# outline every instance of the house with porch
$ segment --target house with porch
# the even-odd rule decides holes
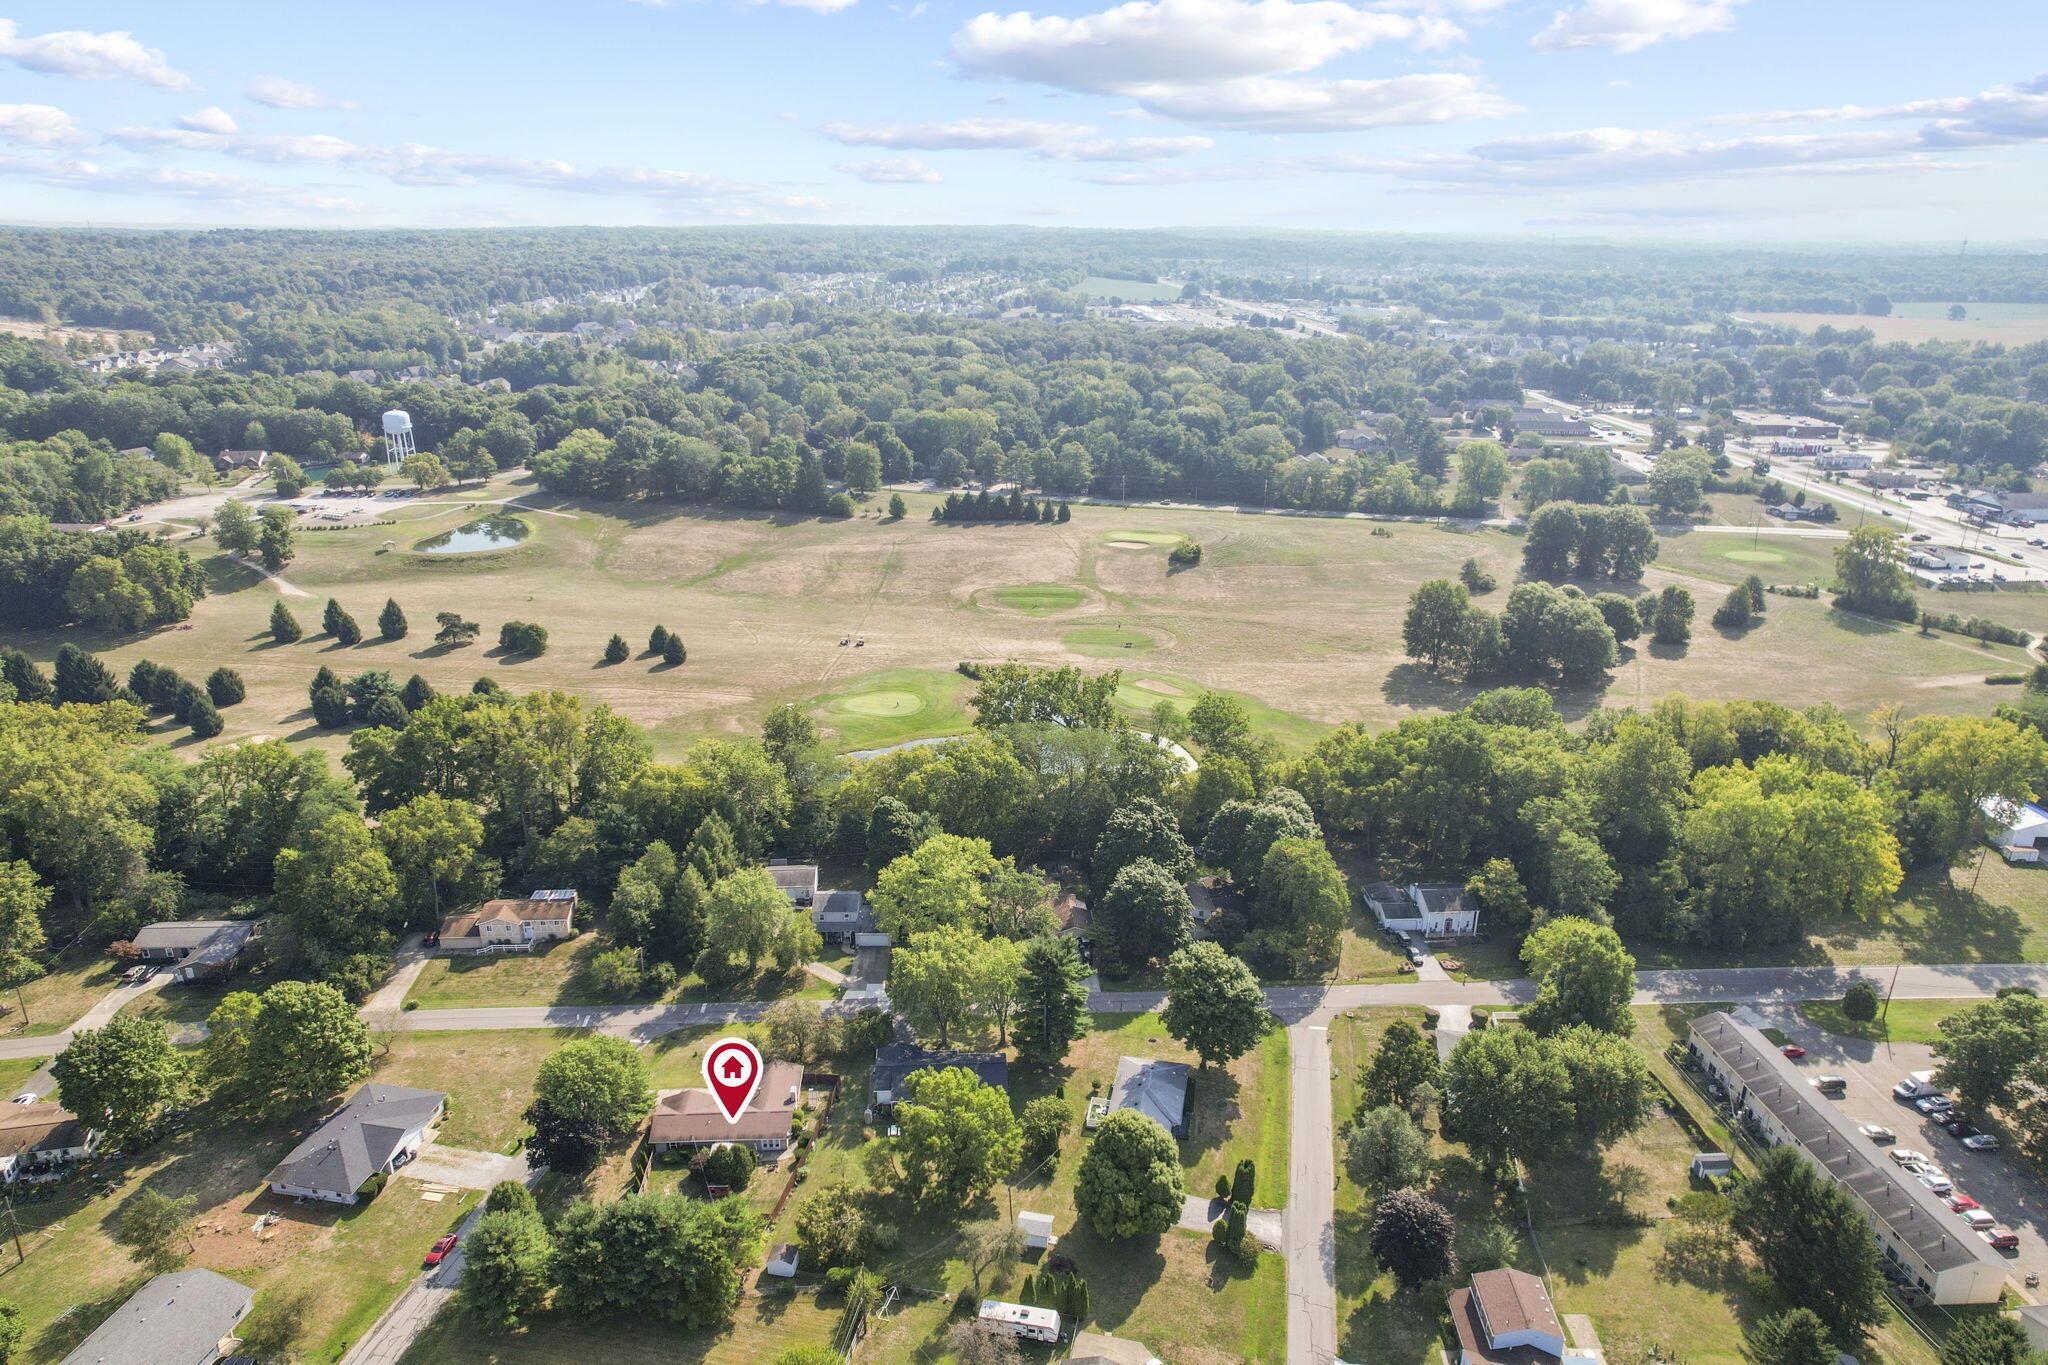
[[[1362,892],[1381,927],[1398,932],[1419,934],[1426,938],[1453,938],[1473,936],[1478,932],[1479,907],[1462,886],[1447,884],[1412,884],[1404,888],[1383,882],[1370,883]]]
[[[253,920],[191,920],[153,923],[140,929],[131,941],[141,961],[167,965],[175,980],[184,981],[221,978],[231,973],[255,932]]]
[[[746,1145],[768,1161],[776,1159],[790,1144],[798,1110],[803,1101],[802,1067],[794,1062],[774,1061],[766,1063],[760,1084],[736,1121],[728,1121],[712,1092],[704,1087],[659,1091],[649,1125],[648,1141],[656,1154],[732,1143]]]
[[[441,952],[452,954],[505,950],[530,951],[536,944],[571,937],[578,896],[574,890],[545,889],[533,891],[528,898],[493,899],[472,911],[448,916],[442,922],[437,945]]]

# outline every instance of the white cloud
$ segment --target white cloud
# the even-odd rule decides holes
[[[86,140],[66,112],[53,106],[32,104],[0,104],[0,142],[49,149],[78,145]]]
[[[1550,25],[1532,39],[1531,46],[1539,50],[1554,51],[1602,47],[1621,53],[1633,53],[1660,42],[1725,31],[1733,27],[1737,8],[1747,0],[1584,0],[1577,7],[1557,12]]]
[[[978,14],[954,35],[951,53],[963,69],[975,75],[1032,82],[1085,93],[1126,93],[1136,87],[1302,72],[1381,42],[1415,39],[1424,25],[1409,16],[1360,9],[1337,0],[1133,0],[1108,10],[1072,18],[1026,12]]]
[[[939,184],[943,178],[940,173],[914,157],[842,162],[837,169],[872,184]]]
[[[1025,81],[1073,92],[1127,97],[1146,113],[1214,127],[1268,132],[1345,130],[1490,117],[1514,111],[1511,104],[1488,91],[1471,75],[1440,73],[1371,80],[1309,80],[1302,76],[1335,58],[1390,41],[1428,49],[1463,36],[1445,19],[1354,7],[1339,0],[1133,0],[1105,11],[1078,17],[983,13],[955,34],[951,53],[963,72],[980,77]]]
[[[819,129],[827,137],[842,144],[921,150],[1033,149],[1083,137],[1096,131],[1090,126],[1028,120],[971,118],[941,123],[871,126],[831,123]]]
[[[1995,86],[1976,95],[1919,100],[1886,106],[1845,106],[1716,116],[1705,121],[1710,124],[1765,125],[1801,123],[1876,122],[1927,119],[1922,135],[1929,145],[1962,145],[2048,139],[2048,74],[2014,84]]]
[[[93,80],[126,80],[165,89],[182,89],[192,84],[188,77],[171,68],[163,52],[143,45],[128,31],[93,33],[77,30],[53,32],[33,37],[22,36],[15,21],[0,19],[0,56],[26,69],[46,74]]]
[[[216,106],[208,106],[188,115],[179,116],[175,121],[181,129],[219,135],[231,135],[238,131],[238,124],[227,112]]]
[[[248,81],[244,94],[254,102],[279,109],[355,109],[356,102],[330,96],[311,86],[277,76],[260,76]]]
[[[1166,87],[1137,94],[1157,113],[1206,126],[1264,132],[1324,132],[1439,123],[1495,117],[1518,111],[1516,106],[1485,89],[1477,77],[1437,72],[1375,80],[1280,80],[1252,78],[1192,87]]]
[[[229,173],[150,166],[110,166],[92,159],[34,157],[0,153],[0,176],[27,180],[58,188],[127,196],[137,195],[240,203],[275,202],[315,212],[362,212],[363,206],[345,197],[310,193],[296,187],[276,185]]]
[[[1173,158],[1213,148],[1214,140],[1201,136],[1177,136],[1079,140],[1047,147],[1038,154],[1048,159],[1067,161],[1113,162],[1146,162]]]

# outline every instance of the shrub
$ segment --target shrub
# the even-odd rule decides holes
[[[548,633],[545,627],[535,623],[515,621],[509,621],[500,626],[499,647],[504,653],[537,657],[545,653],[548,641]]]
[[[1169,562],[1173,567],[1187,568],[1196,566],[1201,562],[1203,551],[1201,545],[1190,537],[1183,537],[1169,554]]]
[[[846,492],[834,493],[827,501],[824,514],[831,517],[844,519],[853,517],[856,513],[855,503]]]
[[[900,521],[907,515],[907,505],[900,494],[892,494],[888,507],[888,514],[890,519]]]
[[[603,654],[603,661],[607,666],[624,662],[631,656],[629,646],[622,636],[615,633],[610,637]]]
[[[745,1190],[758,1164],[753,1149],[742,1144],[735,1143],[717,1148],[706,1160],[701,1173],[707,1183],[729,1186],[735,1192]]]
[[[1497,586],[1497,579],[1478,562],[1477,558],[1468,558],[1460,568],[1459,578],[1471,594],[1478,595],[1493,591]]]
[[[220,734],[224,728],[223,720],[213,703],[202,696],[199,701],[185,712],[184,719],[197,738],[211,738]]]
[[[209,698],[215,706],[227,706],[239,703],[245,699],[246,693],[244,682],[235,670],[222,666],[208,676],[205,686]]]
[[[1881,1003],[1876,986],[1867,981],[1858,980],[1851,983],[1845,990],[1841,1007],[1845,1017],[1855,1022],[1868,1022],[1876,1019]]]
[[[679,666],[686,662],[687,650],[679,636],[671,634],[667,637],[661,652],[664,663],[670,666]]]
[[[1045,1158],[1056,1151],[1062,1139],[1072,1126],[1072,1115],[1063,1098],[1057,1095],[1046,1095],[1030,1101],[1021,1113],[1020,1124],[1026,1151],[1036,1158]]]

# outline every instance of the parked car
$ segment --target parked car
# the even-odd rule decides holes
[[[440,935],[438,931],[434,931],[425,935],[423,939],[423,946],[430,948],[438,947],[440,943]]]
[[[1913,1101],[1913,1108],[1919,1113],[1930,1116],[1943,1113],[1953,1108],[1953,1101],[1946,1096],[1930,1095]]]
[[[1873,1143],[1882,1144],[1893,1143],[1896,1139],[1896,1133],[1891,1129],[1882,1125],[1874,1124],[1865,1124],[1859,1126],[1859,1132]]]
[[[1953,1211],[1959,1213],[1966,1213],[1979,1209],[1980,1205],[1970,1196],[1959,1193],[1953,1193],[1945,1198],[1944,1202]]]
[[[1901,1148],[1894,1148],[1889,1154],[1890,1158],[1897,1164],[1903,1167],[1913,1163],[1926,1163],[1929,1159],[1926,1154],[1913,1149]]]
[[[1999,1150],[2001,1145],[1998,1138],[1990,1134],[1978,1133],[1963,1138],[1962,1145],[1967,1149],[1974,1152],[1994,1152]]]
[[[1978,1135],[1979,1131],[1960,1111],[1952,1110],[1940,1117],[1938,1121],[1943,1130],[1953,1137],[1965,1139]]]
[[[1781,1053],[1788,1058],[1795,1059],[1803,1058],[1806,1054],[1806,1048],[1797,1044],[1786,1044],[1781,1049]]]
[[[424,1258],[424,1266],[429,1267],[438,1266],[456,1246],[459,1239],[457,1234],[452,1233],[444,1236],[435,1242]]]
[[[1937,1172],[1917,1175],[1921,1184],[1938,1195],[1945,1195],[1953,1192],[1954,1186],[1949,1177]]]
[[[1910,540],[1914,542],[1927,542],[1932,540],[1931,534],[1923,532],[1918,532],[1911,535]]]
[[[1814,1085],[1822,1094],[1830,1096],[1839,1096],[1846,1093],[1847,1083],[1846,1078],[1832,1074],[1824,1074],[1815,1079]]]
[[[34,1091],[25,1091],[13,1096],[11,1102],[15,1104],[28,1104],[35,1103],[39,1097]]]
[[[1996,1217],[1978,1207],[1961,1214],[1964,1220],[1974,1231],[1985,1231],[1997,1226]]]
[[[1977,1234],[1989,1245],[1996,1250],[2012,1250],[2018,1248],[2019,1240],[2017,1234],[2008,1227],[1997,1226]]]

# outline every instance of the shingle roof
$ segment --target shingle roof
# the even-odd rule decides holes
[[[0,1107],[0,1156],[14,1156],[41,1150],[58,1150],[85,1146],[88,1131],[76,1115],[58,1103],[43,1101],[30,1104],[8,1104]]]
[[[1120,1058],[1111,1097],[1111,1110],[1134,1109],[1152,1118],[1170,1131],[1178,1130],[1185,1119],[1186,1093],[1191,1070],[1187,1064],[1126,1056]]]
[[[352,1195],[390,1158],[404,1136],[429,1120],[445,1100],[445,1094],[372,1082],[363,1086],[345,1105],[303,1141],[267,1176],[267,1182],[339,1195]]]
[[[218,937],[239,947],[246,941],[253,929],[253,922],[245,920],[192,920],[154,923],[139,929],[131,941],[139,949],[199,949]]]
[[[1502,1268],[1474,1274],[1471,1287],[1491,1335],[1497,1337],[1533,1329],[1552,1335],[1561,1335],[1560,1326],[1553,1304],[1542,1282],[1536,1276],[1511,1268]]]
[[[1757,1030],[1718,1010],[1694,1021],[1695,1034],[1743,1086],[1748,1104],[1771,1113],[1797,1140],[1803,1151],[1838,1183],[1849,1187],[1868,1211],[1937,1273],[1978,1261],[1993,1261],[1992,1255],[1923,1184],[1878,1154],[1847,1115],[1821,1098],[1800,1072]]]
[[[208,1269],[190,1269],[153,1277],[62,1360],[61,1365],[129,1365],[158,1360],[197,1360],[227,1336],[253,1303],[253,1290]]]
[[[985,1084],[1004,1089],[1007,1084],[1007,1061],[1002,1055],[990,1053],[932,1052],[912,1043],[894,1042],[879,1048],[871,1075],[871,1084],[877,1096],[885,1092],[896,1098],[904,1097],[906,1078],[917,1071],[960,1066],[971,1071]]]
[[[728,1123],[712,1092],[702,1088],[661,1091],[650,1122],[649,1140],[656,1143],[685,1142],[754,1141],[788,1135],[802,1097],[802,1067],[794,1062],[776,1061],[767,1064],[760,1086],[736,1123]]]

